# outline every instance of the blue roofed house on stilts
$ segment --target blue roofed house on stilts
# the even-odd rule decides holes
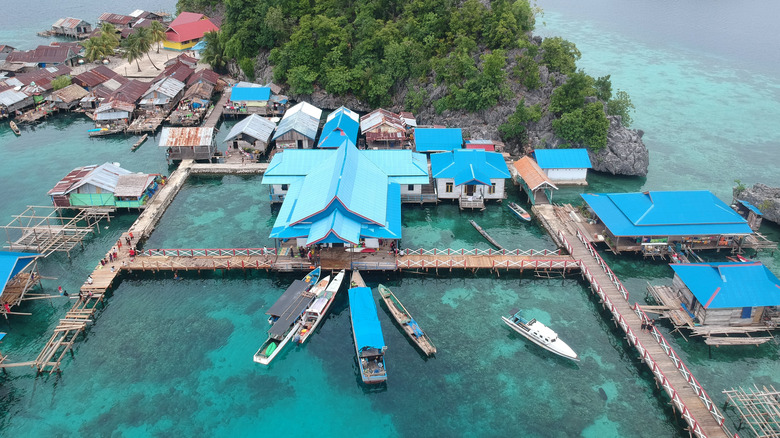
[[[386,245],[401,238],[401,184],[428,182],[427,168],[420,168],[414,162],[411,151],[360,151],[352,143],[347,143],[335,150],[286,150],[275,155],[261,183],[272,186],[272,198],[283,201],[270,235],[277,243],[277,247],[306,247],[317,244],[327,247],[362,246],[369,248],[378,248],[383,240]],[[279,193],[273,192],[276,187],[284,188]],[[394,154],[393,159],[388,159],[387,154]]]
[[[342,106],[328,115],[317,145],[318,148],[329,149],[334,149],[339,147],[348,142],[354,145],[357,145],[357,137],[359,129],[359,118],[358,114]]]
[[[730,262],[719,263],[671,264],[675,274],[672,287],[681,307],[694,320],[693,333],[707,336],[706,342],[712,344],[711,336],[759,331],[775,330],[780,320],[778,309],[780,305],[780,281],[766,266],[759,262]],[[767,341],[773,338],[750,338],[744,343],[757,344]],[[730,329],[738,326],[738,330]]]
[[[505,179],[510,177],[508,166],[501,154],[496,152],[490,152],[479,149],[457,149],[450,152],[432,154],[430,158],[432,175],[436,182],[437,193],[440,199],[458,199],[460,209],[469,208],[477,208],[484,209],[486,200],[501,200],[505,198]]]
[[[587,149],[581,148],[575,148],[571,149],[538,149],[534,151],[534,156],[538,165],[552,182],[558,185],[587,185],[587,172],[592,166]]]
[[[753,232],[745,219],[709,191],[650,191],[639,193],[595,193],[581,195],[596,223],[588,228],[597,230],[589,237],[596,241],[605,241],[611,249],[617,253],[624,251],[640,252],[646,255],[666,255],[671,247],[676,251],[687,248],[693,250],[708,249],[740,251],[746,238]]]
[[[449,152],[463,147],[463,137],[461,128],[424,128],[416,127],[413,132],[415,151],[423,153]]]

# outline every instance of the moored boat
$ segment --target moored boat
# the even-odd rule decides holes
[[[553,353],[572,360],[579,361],[577,354],[563,341],[558,337],[557,333],[540,322],[535,319],[526,320],[518,309],[512,309],[509,317],[502,316],[502,320],[515,331],[541,347]]]
[[[529,213],[523,208],[515,202],[509,202],[508,207],[517,217],[525,221],[530,221],[531,217]]]
[[[386,350],[373,296],[370,288],[366,287],[358,271],[353,271],[351,286],[349,290],[350,317],[358,362],[362,381],[368,384],[375,384],[387,381],[387,376],[384,359],[384,354]]]
[[[384,302],[390,314],[401,327],[412,342],[428,356],[434,355],[437,351],[430,339],[421,329],[417,323],[411,316],[407,310],[397,298],[390,289],[381,284],[378,287],[380,295]]]
[[[295,280],[282,295],[266,313],[269,317],[268,321],[272,324],[268,332],[268,337],[255,354],[253,360],[266,366],[273,360],[299,329],[301,316],[314,299],[314,295],[310,291],[312,284],[316,283],[320,274],[320,267],[307,274],[302,280]]]
[[[330,281],[330,276],[326,277],[329,283],[320,289],[316,287],[312,289],[315,299],[303,314],[300,326],[296,332],[293,341],[299,344],[303,344],[319,325],[327,313],[341,285],[346,270],[342,270]],[[322,284],[324,280],[317,284]]]
[[[17,125],[14,121],[10,121],[9,124],[10,127],[13,132],[18,136],[22,135],[21,134],[21,132]]]

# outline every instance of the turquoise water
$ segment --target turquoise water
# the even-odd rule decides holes
[[[266,369],[251,361],[267,327],[264,312],[296,276],[264,273],[184,273],[178,282],[170,274],[125,276],[63,369],[62,375],[36,378],[26,370],[14,369],[0,379],[0,436],[337,436],[370,434],[374,436],[685,436],[664,395],[582,284],[574,279],[551,280],[501,273],[501,277],[432,271],[426,274],[378,274],[365,277],[372,287],[381,281],[392,288],[439,347],[436,358],[422,358],[380,307],[379,316],[387,345],[388,384],[373,391],[358,382],[345,293],[338,297],[329,317],[306,345],[287,349]],[[760,68],[745,71],[740,77],[706,72],[726,54],[711,55],[691,49],[663,46],[658,39],[637,38],[619,26],[610,27],[587,16],[569,16],[546,7],[547,32],[564,34],[583,50],[582,64],[593,75],[612,73],[614,87],[629,90],[638,108],[636,126],[645,130],[652,166],[648,179],[591,175],[589,191],[624,191],[645,189],[710,188],[727,201],[731,180],[776,182],[777,175],[764,168],[778,136],[767,125],[752,125],[745,113],[764,118],[775,109],[776,100],[755,98]],[[87,118],[57,117],[36,127],[25,127],[18,138],[0,123],[0,146],[5,158],[0,164],[0,219],[7,222],[28,204],[47,205],[47,191],[73,167],[115,160],[132,171],[170,173],[152,137],[137,152],[130,152],[135,136],[89,140]],[[190,178],[145,246],[149,248],[257,247],[271,244],[267,237],[275,217],[259,177]],[[434,207],[403,207],[404,247],[490,248],[466,220],[472,217],[508,248],[553,248],[552,242],[538,226],[519,223],[505,207],[493,205],[485,212],[461,213],[453,204]],[[712,358],[704,343],[667,336],[719,405],[723,403],[722,389],[755,383],[780,385],[777,346],[712,349]],[[124,215],[113,219],[69,258],[55,255],[41,263],[45,287],[52,292],[60,284],[74,292],[92,267],[136,216]],[[33,317],[13,317],[1,329],[9,333],[0,348],[14,361],[33,360],[71,303],[58,299],[23,306]],[[535,348],[504,326],[499,317],[516,305],[554,328],[583,358],[576,365]],[[671,271],[664,263],[604,255],[637,301],[643,302],[645,285],[670,283]],[[747,96],[743,106],[725,108],[713,83]],[[780,253],[762,253],[759,258],[780,274]],[[583,188],[571,188],[556,194],[558,201],[576,201]],[[654,73],[669,78],[663,99],[650,79]],[[779,228],[765,225],[762,231],[780,241]],[[662,58],[669,67],[664,73],[653,63]],[[709,105],[698,102],[702,92],[711,97]],[[225,137],[230,123],[221,126],[218,141]],[[698,108],[706,108],[711,116],[695,116]],[[751,146],[734,154],[735,144]],[[691,166],[703,159],[705,170]],[[779,81],[767,76],[768,88]],[[738,141],[725,130],[736,129]]]

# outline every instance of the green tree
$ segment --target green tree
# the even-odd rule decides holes
[[[52,80],[51,84],[54,91],[64,88],[72,84],[72,78],[68,75],[61,75]]]
[[[594,79],[580,70],[569,75],[568,79],[565,83],[554,90],[551,97],[549,109],[553,113],[558,114],[567,113],[583,107],[586,97],[596,93],[593,87]]]
[[[141,51],[146,54],[151,64],[156,70],[160,70],[153,62],[151,58],[149,53],[151,49],[154,39],[152,32],[149,28],[139,27],[134,30],[133,34],[137,36],[139,46]]]
[[[107,57],[114,54],[114,50],[101,36],[95,36],[82,42],[81,44],[84,49],[86,59],[90,62]]]
[[[612,96],[612,86],[609,74],[598,78],[594,81],[595,94],[597,98],[604,102],[608,102]]]
[[[314,90],[314,84],[319,74],[305,65],[301,65],[292,68],[288,72],[287,82],[290,86],[291,91],[296,94],[311,94]]]
[[[153,43],[157,43],[157,48],[156,53],[159,53],[160,47],[162,43],[166,38],[166,28],[161,22],[157,21],[152,21],[149,28],[150,34],[150,38]]]
[[[221,40],[221,34],[213,31],[204,34],[205,48],[202,54],[202,60],[210,65],[213,70],[217,72],[224,72],[227,64],[227,61],[224,55],[224,47]]]
[[[144,53],[143,49],[143,45],[140,39],[136,33],[132,33],[125,40],[122,45],[125,52],[124,57],[129,63],[136,62],[138,70],[138,72],[141,72],[140,64],[139,64],[138,60],[143,57]]]
[[[255,65],[254,58],[243,58],[238,62],[239,66],[246,76],[249,81],[254,81],[255,77]]]
[[[117,48],[120,44],[120,39],[119,32],[113,24],[103,22],[100,28],[100,36],[107,46],[111,47],[113,49]]]
[[[550,70],[562,73],[568,75],[576,72],[576,61],[580,59],[581,55],[580,51],[576,48],[575,44],[559,37],[544,38],[541,44],[542,56],[542,61]]]
[[[512,139],[524,143],[527,139],[527,130],[529,122],[537,122],[541,120],[542,112],[541,107],[538,103],[532,106],[526,106],[525,99],[521,99],[516,108],[516,111],[510,115],[505,123],[499,126],[499,131],[504,139]]]
[[[619,89],[614,98],[609,100],[607,104],[607,113],[610,115],[616,115],[621,117],[621,124],[625,127],[629,127],[633,121],[633,120],[630,114],[636,109],[627,92],[620,90]]]
[[[589,147],[595,151],[599,150],[606,146],[609,123],[604,112],[602,103],[598,102],[594,102],[570,112],[563,114],[560,119],[554,120],[552,126],[556,135],[574,144],[580,144]]]

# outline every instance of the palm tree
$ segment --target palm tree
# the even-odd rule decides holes
[[[100,28],[100,36],[106,43],[109,46],[113,49],[119,46],[120,42],[120,39],[118,35],[118,31],[114,25],[109,23],[103,23]]]
[[[157,21],[152,21],[152,22],[149,28],[153,43],[157,43],[157,53],[159,53],[161,42],[166,39],[166,28],[161,22]]]
[[[125,49],[125,53],[124,57],[129,63],[136,62],[138,68],[138,72],[142,72],[138,60],[143,57],[144,52],[142,49],[141,41],[136,32],[129,35],[123,43],[123,48]]]
[[[85,58],[90,62],[104,58],[110,55],[113,55],[114,51],[107,43],[104,39],[98,36],[87,39],[82,44],[85,51]]]
[[[227,62],[224,56],[224,48],[220,38],[220,33],[212,31],[204,34],[204,39],[206,46],[202,53],[202,57],[203,62],[208,63],[214,71],[222,71]]]
[[[142,52],[146,54],[149,60],[152,65],[156,70],[160,70],[153,62],[149,54],[153,41],[152,33],[149,28],[139,27],[135,29],[133,34],[137,36],[139,43]]]

